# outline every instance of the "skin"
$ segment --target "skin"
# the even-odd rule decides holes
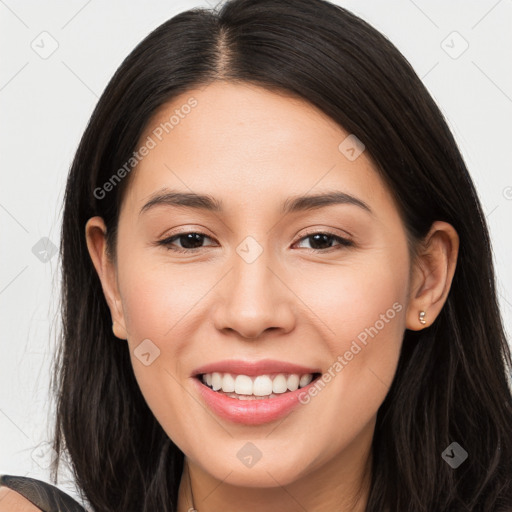
[[[366,151],[352,162],[337,148],[349,134],[308,102],[246,84],[215,82],[204,88],[191,90],[161,108],[148,125],[140,143],[193,96],[199,104],[143,158],[134,171],[120,213],[116,261],[110,261],[105,249],[105,226],[100,216],[89,219],[86,229],[88,247],[112,315],[114,335],[128,344],[136,377],[146,401],[164,430],[187,456],[179,494],[179,512],[186,512],[192,505],[186,470],[190,473],[195,508],[201,512],[224,511],[363,511],[367,502],[372,441],[377,414],[395,374],[405,328],[417,330],[430,326],[445,303],[455,268],[459,242],[455,229],[445,222],[435,222],[415,258],[410,258],[404,226],[392,197]],[[401,308],[307,404],[299,406],[283,419],[259,426],[239,425],[220,418],[206,408],[192,385],[191,372],[200,365],[230,358],[253,360],[271,358],[328,370],[364,329],[374,325],[396,302]],[[222,213],[160,205],[138,214],[151,195],[165,187],[208,194],[225,203]],[[284,215],[279,210],[289,196],[309,194],[339,189],[367,203],[373,214],[349,203]],[[175,239],[173,247],[203,247],[185,255],[154,244],[179,232],[202,232],[208,236],[193,246],[182,238]],[[264,252],[249,265],[235,250],[246,236],[253,236]],[[160,349],[160,355],[148,367],[140,363],[133,350],[147,338]],[[241,463],[236,454],[249,440],[261,451],[261,459],[250,468]],[[305,236],[326,231],[354,241],[348,248],[329,238],[323,245]],[[426,310],[426,326],[419,322],[418,313]]]
[[[27,499],[23,496],[17,492],[9,488],[4,486],[0,486],[0,512],[40,512],[40,509],[33,504]]]

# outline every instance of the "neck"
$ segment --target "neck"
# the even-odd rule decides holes
[[[281,512],[288,510],[306,510],[310,512],[365,512],[371,481],[371,445],[366,437],[358,446],[353,445],[337,457],[332,458],[325,464],[284,486],[274,479],[275,487],[243,487],[229,484],[229,475],[223,480],[219,480],[208,473],[201,467],[186,457],[179,490],[178,503],[178,512],[233,512],[241,510],[245,512]],[[365,450],[361,451],[361,446],[366,446]]]

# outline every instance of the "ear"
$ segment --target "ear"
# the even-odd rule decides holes
[[[406,315],[406,328],[413,330],[420,330],[432,324],[440,312],[448,296],[456,266],[459,247],[459,237],[452,225],[443,221],[436,221],[432,225],[428,233],[420,245],[417,256],[413,264],[408,307]],[[424,318],[425,324],[420,322],[419,315],[421,311],[425,312]]]
[[[120,294],[118,288],[116,266],[107,253],[106,246],[106,227],[102,218],[98,216],[89,219],[86,225],[85,231],[88,250],[94,266],[101,282],[104,295],[111,313],[113,324],[112,328],[115,336],[121,339],[127,339],[127,333]]]

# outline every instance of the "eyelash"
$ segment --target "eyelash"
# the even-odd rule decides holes
[[[354,246],[354,244],[351,240],[339,236],[327,231],[313,231],[315,232],[308,233],[295,242],[296,243],[308,238],[312,237],[315,235],[326,235],[339,243],[339,245],[325,249],[307,249],[314,253],[323,253],[342,249],[348,247]],[[182,232],[184,233],[179,233],[165,239],[158,241],[157,244],[163,246],[169,250],[179,253],[194,253],[205,248],[203,247],[190,249],[186,249],[172,246],[172,243],[179,238],[191,234],[203,236],[212,239],[209,236],[201,232]]]

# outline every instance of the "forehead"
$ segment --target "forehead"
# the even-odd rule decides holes
[[[204,192],[221,197],[230,196],[245,203],[259,204],[286,195],[305,194],[316,189],[342,188],[366,199],[389,200],[389,196],[370,158],[364,152],[356,159],[349,159],[343,149],[352,136],[329,117],[309,102],[285,93],[271,91],[251,84],[234,84],[226,82],[213,82],[207,86],[187,91],[161,107],[149,121],[139,141],[138,147],[151,140],[151,148],[136,167],[129,195],[139,205],[151,194],[163,187],[179,188],[185,191]]]

